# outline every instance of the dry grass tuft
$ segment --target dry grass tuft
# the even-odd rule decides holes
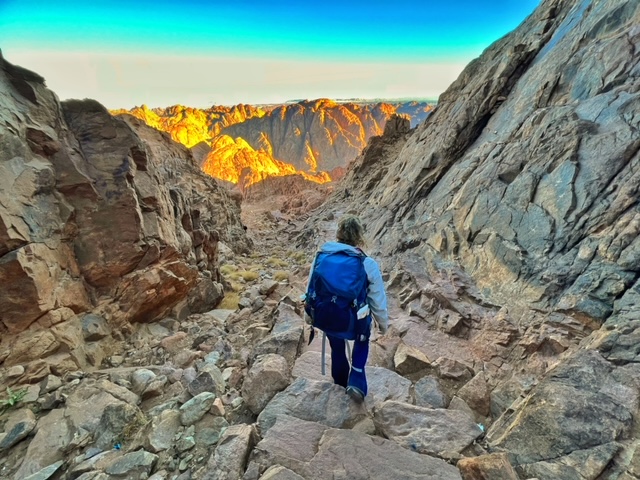
[[[280,271],[275,271],[273,275],[274,280],[281,282],[282,281],[288,281],[291,274],[287,271],[279,270]]]
[[[247,282],[254,281],[258,279],[259,277],[259,273],[255,271],[250,270],[246,270],[244,271],[238,272],[243,279]]]
[[[295,262],[299,264],[302,263],[307,263],[308,261],[307,253],[303,251],[291,251],[289,255]]]
[[[231,292],[227,292],[224,297],[222,301],[217,308],[231,310],[235,310],[238,308],[238,304],[240,299],[240,295],[236,291]]]
[[[219,269],[222,275],[224,276],[228,276],[237,271],[238,267],[235,265],[229,264],[225,264],[227,265],[222,265]]]
[[[281,267],[279,268],[287,267],[289,263],[285,260],[279,258],[273,257],[271,257],[265,261],[266,264],[272,267]]]

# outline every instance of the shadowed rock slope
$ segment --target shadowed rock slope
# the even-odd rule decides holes
[[[375,189],[364,197],[375,209],[374,234],[388,254],[412,248],[438,252],[449,258],[457,258],[478,283],[488,298],[503,301],[516,299],[545,310],[560,310],[599,324],[612,313],[614,301],[637,282],[639,264],[637,187],[640,138],[638,130],[638,31],[634,28],[639,16],[637,2],[616,1],[596,2],[548,1],[516,31],[498,42],[465,69],[458,80],[443,94],[433,115],[411,136],[383,176],[378,171]],[[346,183],[352,191],[360,186],[358,168]]]
[[[112,117],[103,106],[92,100],[59,102],[40,76],[10,64],[0,57],[1,146],[0,167],[0,304],[0,360],[5,366],[21,363],[42,373],[50,365],[42,360],[50,355],[60,373],[101,362],[101,353],[84,351],[69,332],[81,329],[79,315],[90,311],[102,315],[115,328],[125,330],[131,322],[149,322],[180,311],[184,314],[214,307],[222,298],[221,278],[218,269],[218,240],[222,240],[242,251],[250,247],[239,218],[239,206],[210,178],[199,171],[187,149],[133,118]]]
[[[440,306],[436,324],[450,333],[472,340],[486,334],[488,318],[475,318],[458,303],[461,294],[483,308],[498,312],[510,327],[511,367],[485,364],[483,371],[502,386],[492,387],[492,415],[502,415],[487,433],[489,451],[509,451],[521,478],[615,478],[634,455],[638,416],[638,303],[640,291],[640,209],[638,193],[640,183],[640,2],[629,0],[546,0],[519,28],[488,48],[443,94],[433,114],[413,132],[372,139],[324,211],[349,209],[363,215],[378,252],[386,257],[391,285],[402,286],[399,297],[407,313],[429,320],[431,307]],[[443,274],[466,286],[457,291],[456,300],[432,294],[433,283]]]

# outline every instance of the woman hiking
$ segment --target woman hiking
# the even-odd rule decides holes
[[[358,217],[351,215],[345,215],[339,220],[336,236],[337,241],[326,242],[319,250],[311,269],[305,300],[305,309],[313,320],[313,325],[326,333],[331,347],[331,371],[334,382],[346,388],[347,393],[356,401],[362,402],[367,394],[367,382],[365,368],[369,351],[369,340],[373,315],[381,335],[387,331],[389,321],[386,296],[380,269],[376,261],[366,255],[361,248],[365,245],[364,236],[364,229]],[[350,366],[347,356],[346,340],[354,340]]]

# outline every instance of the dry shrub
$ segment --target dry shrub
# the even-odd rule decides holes
[[[228,276],[239,269],[236,265],[229,264],[225,264],[227,265],[222,265],[219,269],[221,274],[225,276]]]
[[[274,257],[270,257],[272,258],[267,259],[265,263],[270,266],[273,267],[280,267],[280,268],[288,266],[288,262],[282,259]]]
[[[287,271],[280,270],[275,272],[274,272],[273,276],[274,280],[281,282],[282,281],[288,281],[289,279],[290,273]]]
[[[120,437],[121,443],[127,443],[135,437],[151,420],[146,417],[143,412],[138,410],[130,421],[126,424],[121,432]]]
[[[308,261],[307,258],[307,253],[303,251],[294,251],[290,253],[290,257],[297,263],[305,263]]]
[[[243,279],[248,282],[257,280],[259,277],[259,273],[254,271],[249,270],[245,270],[245,271],[238,272]]]
[[[221,303],[219,304],[218,308],[223,309],[231,310],[235,310],[238,308],[238,304],[240,299],[240,295],[234,291],[232,292],[226,292]]]

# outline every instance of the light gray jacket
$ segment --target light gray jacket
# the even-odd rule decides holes
[[[376,261],[367,256],[364,260],[364,266],[369,282],[368,287],[367,302],[372,313],[376,321],[380,327],[388,328],[389,319],[386,294],[384,289],[384,285],[379,267]],[[341,251],[358,251],[358,249],[350,245],[334,241],[324,243],[320,249],[321,252],[329,253],[333,253]],[[313,271],[313,264],[309,276],[309,281]]]

